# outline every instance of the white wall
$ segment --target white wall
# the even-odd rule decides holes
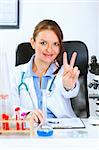
[[[97,10],[97,49],[98,61],[99,63],[99,3],[98,1]]]
[[[34,27],[37,23],[43,19],[48,18],[53,19],[58,22],[62,29],[64,34],[64,40],[80,40],[84,41],[87,45],[89,50],[89,56],[90,56],[96,53],[98,48],[97,49],[98,45],[97,35],[99,30],[98,29],[97,20],[99,25],[99,16],[97,12],[98,12],[99,3],[95,2],[89,2],[83,1],[85,2],[79,1],[77,2],[69,0],[69,2],[59,1],[52,0],[55,2],[45,2],[41,0],[41,2],[37,0],[20,0],[20,28],[18,29],[1,29],[0,32],[0,50],[7,53],[9,63],[9,67],[12,68],[14,64],[15,60],[15,51],[17,44],[24,41],[28,41],[30,37],[32,34]]]

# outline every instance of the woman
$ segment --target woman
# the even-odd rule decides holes
[[[66,52],[62,53],[62,46],[63,34],[60,27],[59,26],[55,21],[51,20],[44,20],[37,24],[37,25],[34,30],[33,37],[31,40],[31,44],[33,48],[34,50],[35,48],[35,55],[33,55],[31,59],[27,64],[21,65],[15,68],[13,72],[11,74],[11,85],[12,99],[11,106],[12,104],[14,109],[16,106],[20,106],[22,112],[23,111],[28,112],[32,112],[35,122],[41,122],[43,119],[43,114],[41,110],[42,106],[42,89],[46,89],[50,91],[51,91],[49,96],[47,98],[47,113],[48,117],[74,117],[76,116],[72,109],[71,105],[70,98],[77,96],[77,95],[79,91],[79,84],[78,79],[80,71],[79,72],[78,67],[74,66],[75,60],[77,55],[76,52],[74,52],[71,59],[70,64],[68,64]],[[63,66],[59,67],[58,60],[61,55],[62,54],[63,55]]]

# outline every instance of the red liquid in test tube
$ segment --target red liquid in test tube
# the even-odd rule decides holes
[[[9,130],[10,128],[9,127],[9,123],[7,122],[5,122],[1,125],[3,125],[3,130]],[[2,114],[2,120],[9,120],[9,115],[5,114]]]

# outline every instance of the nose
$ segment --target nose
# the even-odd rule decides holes
[[[48,44],[47,51],[50,52],[53,50],[52,45],[53,44]]]

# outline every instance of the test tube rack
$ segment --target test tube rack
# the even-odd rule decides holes
[[[7,133],[11,134],[12,133],[29,133],[30,136],[33,136],[34,134],[34,123],[33,118],[28,118],[23,120],[19,119],[19,120],[9,118],[11,119],[7,120],[0,119],[0,133],[2,134]],[[29,125],[29,127],[24,129],[20,128],[21,129],[17,129],[16,127],[17,122],[19,125],[22,125],[22,123],[28,123]],[[9,125],[9,129],[4,129],[3,125],[4,125],[7,124]],[[15,127],[12,128],[11,125],[15,125]]]

